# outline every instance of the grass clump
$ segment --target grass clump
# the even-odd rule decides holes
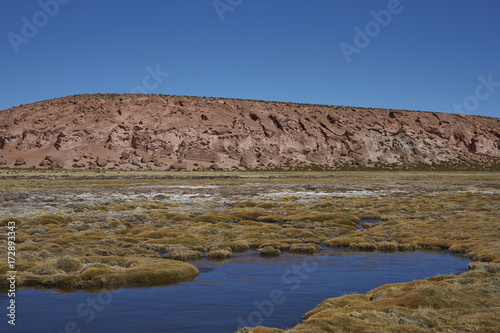
[[[376,251],[377,249],[377,248],[376,244],[368,242],[364,242],[360,243],[351,243],[350,246],[351,249],[361,251]]]
[[[82,266],[80,260],[71,256],[66,255],[61,257],[56,258],[45,261],[34,268],[33,272],[37,275],[52,275],[57,274],[61,272],[70,273],[76,272],[80,270]]]
[[[203,255],[203,253],[199,251],[192,250],[186,249],[178,249],[170,252],[165,253],[162,257],[162,258],[167,259],[183,261],[191,261],[200,259]]]
[[[225,249],[218,249],[210,251],[207,254],[207,259],[212,260],[219,260],[230,259],[232,256],[232,251]]]
[[[384,241],[377,244],[377,250],[381,252],[394,252],[398,251],[398,243],[393,241]]]
[[[420,247],[416,244],[412,243],[401,243],[403,244],[398,244],[398,251],[404,252],[405,251],[414,251],[418,249]]]
[[[234,216],[230,215],[225,215],[210,213],[205,213],[207,214],[200,215],[193,218],[193,221],[198,222],[206,222],[210,223],[223,222],[237,222],[238,218]]]
[[[321,251],[321,247],[319,245],[312,243],[295,243],[297,244],[292,244],[289,250],[291,253],[302,254],[313,254]]]
[[[265,217],[266,215],[270,215],[270,213],[261,210],[255,209],[239,209],[237,210],[231,211],[228,215],[232,216],[238,219],[239,220],[255,220],[259,219],[260,216]]]
[[[87,280],[95,279],[99,277],[107,275],[112,273],[113,270],[108,265],[101,263],[93,263],[87,268],[83,271],[81,275],[82,279]]]
[[[8,226],[9,224],[9,222],[14,222],[16,226],[19,226],[22,222],[22,221],[16,218],[7,218],[0,220],[0,226]],[[12,226],[12,223],[11,224]]]
[[[163,210],[159,210],[149,213],[148,215],[152,220],[157,221],[163,222],[170,221],[174,222],[183,221],[190,221],[191,219],[190,215],[179,213],[173,213]]]
[[[248,200],[244,200],[234,206],[236,207],[240,207],[245,208],[250,207],[250,208],[254,207],[258,205],[256,202]]]
[[[466,250],[472,246],[470,244],[466,244],[462,243],[463,244],[455,244],[449,247],[448,250],[452,253],[465,253]]]
[[[37,222],[40,224],[44,225],[53,224],[62,224],[70,220],[57,215],[43,215],[39,217],[38,218]]]
[[[262,202],[257,205],[257,207],[265,209],[271,209],[276,207],[276,204],[275,204],[271,202]]]
[[[162,282],[177,280],[188,279],[196,276],[200,273],[197,268],[190,264],[174,260],[133,257],[92,257],[88,259],[93,262],[81,275],[83,280],[87,280],[89,285],[97,286],[102,285],[121,285],[131,283]]]
[[[276,223],[283,222],[285,219],[285,217],[281,215],[275,214],[270,214],[266,215],[258,216],[257,221],[269,223]]]
[[[53,275],[58,273],[58,269],[55,267],[53,263],[44,263],[39,265],[33,270],[34,274],[39,275]]]
[[[78,271],[80,270],[82,266],[80,260],[76,258],[69,256],[64,256],[54,260],[54,266],[58,269],[62,270],[67,273]]]
[[[221,246],[231,248],[232,251],[244,251],[249,249],[250,247],[248,240],[238,239],[236,240],[230,241],[221,243]]]
[[[29,264],[24,270],[20,264],[17,280],[19,286],[44,286],[60,288],[83,289],[99,287],[107,285],[120,285],[132,283],[164,282],[191,279],[199,274],[198,269],[190,264],[172,260],[142,257],[88,256],[82,270],[73,270],[78,266],[73,258],[52,259],[42,263],[33,268]],[[0,287],[6,287],[6,280],[3,275]]]
[[[281,252],[280,250],[271,246],[265,246],[263,247],[258,249],[258,253],[260,256],[269,257],[275,257],[280,256]]]

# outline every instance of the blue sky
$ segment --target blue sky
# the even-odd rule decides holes
[[[156,94],[190,95],[418,110],[500,116],[500,1],[494,0],[356,0],[217,0],[136,0],[1,0],[0,5],[0,109],[47,99],[82,93],[117,93],[144,92]]]

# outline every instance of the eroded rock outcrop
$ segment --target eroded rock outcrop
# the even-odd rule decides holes
[[[485,165],[498,163],[500,156],[500,119],[440,113],[354,108],[192,97],[99,94],[72,96],[25,105],[0,112],[0,152],[5,165],[12,167],[58,167],[118,168],[189,169],[199,167],[221,169],[318,164],[329,166],[344,165],[406,164],[452,162],[478,163]],[[174,162],[179,159],[183,160],[182,165]]]

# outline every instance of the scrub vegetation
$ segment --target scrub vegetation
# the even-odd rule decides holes
[[[36,172],[12,173],[3,171],[0,175],[4,198],[21,198],[27,193],[28,197],[37,191],[47,191],[47,195],[63,197],[64,193],[82,190],[103,193],[102,202],[62,202],[58,212],[35,209],[10,214],[4,206],[0,226],[0,246],[7,247],[7,221],[16,220],[17,282],[19,286],[43,286],[80,289],[115,285],[186,280],[197,276],[198,270],[188,262],[205,257],[211,260],[230,260],[234,252],[250,250],[261,256],[278,256],[285,251],[299,255],[318,253],[323,246],[345,248],[357,251],[387,251],[447,250],[470,258],[469,270],[461,275],[438,276],[419,281],[381,286],[365,294],[354,294],[328,299],[304,315],[304,322],[286,332],[399,332],[452,331],[491,332],[498,330],[500,311],[500,173],[407,172],[281,173],[187,173],[174,176],[154,172],[113,174],[64,173],[48,176]],[[165,196],[154,199],[136,193],[133,200],[109,199],[112,193],[152,187],[176,187],[189,198],[188,187],[201,192],[211,186],[215,189],[204,197],[188,199]],[[6,287],[7,266],[5,257],[0,263],[1,284]],[[244,328],[242,332],[285,332],[278,328]],[[253,189],[260,184],[269,191],[263,194]]]

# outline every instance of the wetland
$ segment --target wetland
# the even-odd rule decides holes
[[[142,314],[159,326],[147,328],[152,332],[190,332],[190,318],[206,323],[205,332],[211,322],[237,323],[236,317],[253,328],[241,328],[241,332],[322,332],[346,331],[369,332],[475,331],[492,333],[499,328],[500,304],[500,229],[498,205],[500,201],[500,174],[493,172],[216,172],[165,172],[0,170],[0,245],[7,247],[8,222],[16,223],[16,281],[21,301],[29,314],[39,307],[69,305],[61,317],[66,322],[75,317],[80,320],[75,310],[84,294],[106,295],[107,290],[122,290],[106,311],[95,315],[95,323],[127,323],[119,314],[133,314],[131,302],[152,302],[161,312],[149,309]],[[250,318],[252,302],[269,300],[269,292],[288,287],[282,280],[270,281],[304,261],[311,260],[318,268],[302,283],[296,299],[290,297],[269,316]],[[6,252],[0,263],[3,289],[8,289]],[[180,321],[171,325],[163,318],[168,311]],[[344,279],[333,275],[342,271],[345,266],[351,275]],[[212,321],[203,319],[207,309],[213,312]],[[82,324],[86,331],[100,331]],[[168,293],[177,293],[173,300]]]

